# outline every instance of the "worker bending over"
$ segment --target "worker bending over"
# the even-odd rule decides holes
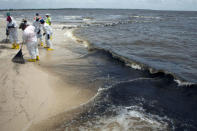
[[[34,30],[35,30],[35,27],[30,25],[27,22],[23,22],[21,23],[19,28],[23,30],[23,43],[26,44],[28,50],[31,57],[32,58],[27,60],[30,62],[34,62],[39,61],[39,54],[37,40],[36,34]]]

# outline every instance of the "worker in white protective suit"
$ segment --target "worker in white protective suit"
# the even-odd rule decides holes
[[[41,16],[39,16],[39,13],[36,13],[36,16],[34,18],[35,21],[38,17],[40,21],[41,20]]]
[[[23,22],[21,23],[19,28],[23,30],[23,43],[26,44],[28,50],[31,57],[32,58],[27,60],[30,62],[34,62],[39,61],[39,53],[38,48],[37,39],[35,31],[35,27],[31,25],[28,25],[27,22]]]
[[[41,18],[40,22],[42,26],[44,32],[43,35],[45,35],[46,43],[45,49],[46,47],[48,51],[54,50],[53,47],[51,40],[52,34],[52,30],[51,26],[50,26],[42,19]]]
[[[13,17],[9,16],[7,18],[7,30],[6,28],[7,32],[8,30],[10,42],[12,43],[12,49],[19,49],[18,36],[17,28],[17,24],[15,20],[14,21]]]
[[[38,41],[38,45],[39,45],[43,46],[43,42],[41,29],[40,18],[41,17],[36,17],[34,22],[33,23],[34,28],[35,26],[35,31]]]

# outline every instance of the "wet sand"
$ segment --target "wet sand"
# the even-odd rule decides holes
[[[1,40],[0,47],[0,62],[1,60],[0,69],[0,131],[6,131],[37,130],[52,130],[57,125],[61,124],[61,119],[68,119],[74,116],[70,113],[73,109],[81,106],[81,104],[85,103],[89,100],[96,94],[97,90],[91,90],[88,88],[81,88],[66,81],[70,79],[66,77],[73,73],[68,71],[68,75],[62,76],[55,72],[59,71],[55,68],[48,66],[60,63],[66,59],[74,59],[81,55],[66,49],[71,45],[76,44],[75,41],[65,36],[66,29],[62,30],[57,25],[53,25],[54,31],[53,41],[55,49],[56,50],[49,52],[44,49],[45,48],[39,47],[41,61],[36,63],[26,62],[26,64],[16,64],[11,61],[12,57],[17,53],[17,50],[13,50],[10,43],[4,43],[2,40],[6,38],[5,33],[5,24],[4,19],[0,19],[1,23],[0,28],[0,36]],[[25,46],[23,49],[24,57],[26,59],[30,58]],[[19,37],[21,42],[21,31],[19,31]],[[68,115],[67,111],[70,111]]]

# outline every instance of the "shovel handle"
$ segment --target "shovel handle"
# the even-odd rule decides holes
[[[23,46],[23,41],[21,44],[21,50]]]

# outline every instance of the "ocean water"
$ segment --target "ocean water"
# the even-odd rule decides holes
[[[116,54],[120,57],[126,58],[131,61],[129,63],[135,62],[139,64],[143,68],[152,68],[157,71],[160,71],[172,74],[176,77],[184,81],[196,83],[197,77],[197,48],[196,44],[197,38],[197,27],[195,26],[196,22],[197,16],[195,12],[171,12],[149,11],[136,12],[130,11],[126,14],[112,14],[106,19],[102,18],[107,21],[99,23],[101,25],[91,25],[91,27],[81,28],[75,32],[83,39],[94,45],[95,48],[101,48],[107,50]]]
[[[64,124],[59,126],[56,130],[111,130],[115,131],[136,130],[144,130],[142,131],[153,130],[157,131],[160,130],[197,130],[197,104],[196,106],[197,97],[197,28],[196,24],[197,18],[197,12],[137,10],[78,9],[67,9],[63,10],[41,10],[15,11],[11,12],[16,19],[26,18],[30,21],[37,11],[43,16],[47,13],[51,14],[53,23],[60,24],[64,24],[63,29],[75,30],[68,35],[76,39],[90,50],[84,50],[76,45],[72,45],[71,51],[78,52],[83,56],[76,60],[75,62],[71,61],[72,65],[63,64],[54,66],[59,69],[63,76],[69,71],[84,75],[71,75],[69,82],[75,84],[78,80],[79,86],[85,84],[91,88],[99,88],[97,95],[88,103],[84,107],[84,112],[79,114],[70,121],[65,121]],[[79,62],[88,61],[88,66]],[[2,15],[7,12],[1,11]]]

